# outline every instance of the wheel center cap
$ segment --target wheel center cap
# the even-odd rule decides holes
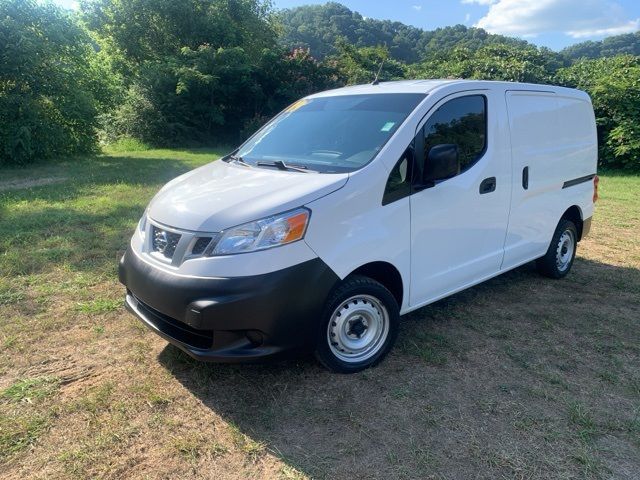
[[[360,339],[364,333],[368,329],[366,321],[362,317],[358,317],[349,321],[349,328],[347,333],[351,336],[355,336]]]

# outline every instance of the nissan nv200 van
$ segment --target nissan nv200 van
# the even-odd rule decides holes
[[[225,362],[252,361],[300,350],[313,350],[322,364],[336,372],[355,372],[378,363],[391,348],[398,333],[400,316],[535,259],[542,274],[558,279],[570,272],[578,242],[588,233],[597,192],[597,139],[593,108],[586,92],[552,86],[501,82],[450,80],[415,80],[353,86],[311,95],[292,104],[226,157],[186,173],[165,185],[150,202],[120,263],[119,276],[126,289],[126,307],[153,331],[197,359]]]

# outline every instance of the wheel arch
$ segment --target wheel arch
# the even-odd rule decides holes
[[[578,235],[578,241],[582,240],[583,228],[583,216],[582,211],[578,205],[573,205],[567,209],[562,216],[560,220],[564,219],[569,220],[574,223],[576,227]]]
[[[346,277],[354,275],[361,275],[366,276],[378,282],[390,291],[396,300],[399,308],[402,308],[404,289],[402,277],[398,269],[391,263],[383,261],[375,261],[364,264],[353,271]]]

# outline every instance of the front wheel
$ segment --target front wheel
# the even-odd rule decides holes
[[[567,275],[571,268],[575,257],[578,237],[576,227],[572,221],[562,219],[559,223],[553,236],[550,245],[546,254],[537,260],[537,268],[540,273],[550,278],[559,279]]]
[[[383,285],[368,277],[354,275],[348,278],[334,290],[327,301],[317,342],[316,356],[323,365],[334,372],[347,373],[354,373],[375,365],[382,360],[391,348],[398,334],[399,314],[399,307],[393,295]]]

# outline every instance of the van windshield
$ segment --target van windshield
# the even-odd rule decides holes
[[[303,99],[291,105],[261,129],[238,149],[236,155],[252,166],[268,166],[281,162],[291,166],[326,173],[340,173],[354,171],[371,161],[407,117],[424,98],[426,94],[397,93],[393,94],[363,94]]]

